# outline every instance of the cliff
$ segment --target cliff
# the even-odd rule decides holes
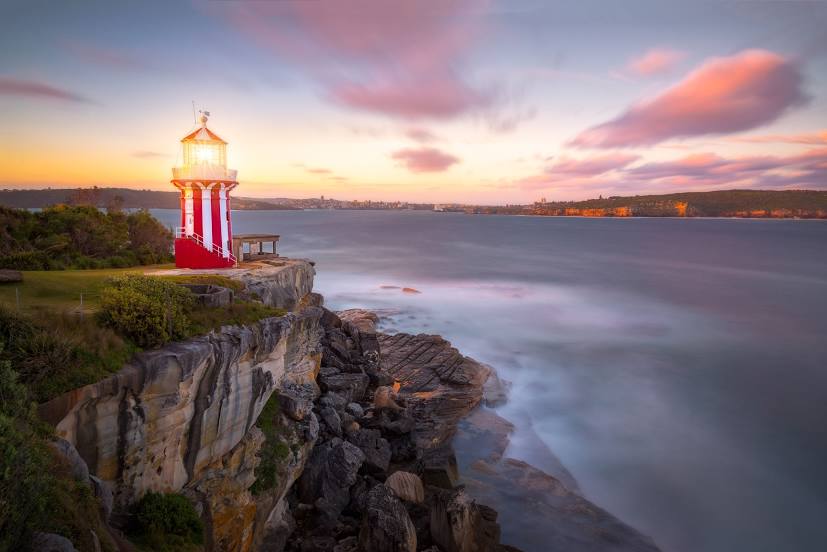
[[[41,416],[54,424],[65,456],[91,474],[89,484],[104,506],[104,519],[122,550],[130,549],[117,532],[126,525],[131,505],[148,491],[180,492],[194,504],[206,527],[205,550],[246,552],[252,550],[367,552],[423,550],[453,552],[516,550],[501,543],[497,512],[475,500],[477,489],[463,487],[453,446],[460,422],[483,401],[502,400],[504,392],[491,368],[463,355],[438,335],[382,335],[376,328],[377,316],[365,311],[331,312],[321,307],[322,297],[312,293],[313,266],[305,261],[277,260],[222,273],[245,282],[244,294],[293,312],[246,326],[226,326],[207,335],[142,353],[112,377],[67,393],[39,407]],[[546,487],[532,488],[524,499],[541,505],[535,521],[566,532],[556,540],[566,550],[626,550],[656,551],[651,541],[588,502],[559,481],[530,467],[490,465],[500,479],[546,481]],[[580,540],[592,530],[603,539]]]

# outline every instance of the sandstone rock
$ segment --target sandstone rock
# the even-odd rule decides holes
[[[0,269],[0,283],[14,283],[23,281],[23,276],[21,271],[9,269]]]
[[[288,539],[296,527],[296,522],[290,510],[286,500],[281,500],[272,511],[266,522],[261,541],[258,548],[262,550],[283,551]]]
[[[314,448],[302,475],[298,481],[298,497],[302,502],[315,505],[323,524],[333,524],[350,500],[350,488],[356,481],[358,471],[365,459],[364,453],[351,443],[335,438]]]
[[[91,485],[89,470],[87,464],[81,457],[73,444],[59,437],[49,441],[49,445],[57,452],[59,456],[65,460],[70,470],[72,477],[78,481],[86,485]]]
[[[93,491],[101,506],[104,521],[108,521],[114,508],[114,501],[113,492],[107,484],[95,476],[90,476]]]
[[[279,402],[282,412],[294,420],[300,421],[306,418],[312,410],[316,390],[310,386],[300,386],[293,384],[287,384],[280,389],[278,393]]]
[[[342,321],[339,316],[335,313],[325,308],[322,316],[320,322],[325,331],[327,332],[335,328],[337,329],[342,327]]]
[[[424,501],[424,488],[421,479],[416,475],[409,472],[397,471],[388,476],[384,484],[401,500],[419,504]]]
[[[299,305],[302,299],[312,292],[315,270],[310,261],[285,259],[280,266],[267,265],[263,263],[256,263],[254,268],[244,270],[234,273],[232,277],[242,281],[245,285],[245,295],[261,300],[265,305],[288,310],[293,310]]]
[[[366,511],[359,537],[359,544],[361,549],[367,552],[415,552],[417,548],[417,539],[415,529],[406,509],[391,491],[385,485],[377,485],[368,494],[367,498]]]
[[[368,376],[362,373],[343,373],[319,378],[320,387],[324,390],[330,392],[334,392],[345,397],[347,403],[360,400],[363,398],[369,382]]]
[[[490,375],[483,387],[483,398],[485,405],[491,408],[503,405],[507,402],[511,383],[500,378],[494,369],[489,366],[490,371]]]
[[[436,448],[426,450],[423,455],[421,461],[422,479],[425,484],[445,489],[452,489],[457,485],[459,478],[458,468],[455,454],[453,448],[450,444],[444,444]]]
[[[300,313],[268,319],[242,327],[228,326],[217,332],[139,354],[119,372],[103,381],[73,390],[39,407],[40,415],[56,427],[56,433],[71,444],[100,482],[99,493],[105,486],[114,491],[114,510],[123,510],[150,489],[184,493],[209,515],[207,538],[221,548],[245,551],[252,541],[257,508],[247,489],[253,482],[257,448],[249,440],[239,444],[253,432],[256,419],[272,393],[286,382],[310,386],[319,368],[322,309],[308,307]],[[307,454],[296,448],[303,463],[318,432],[318,421],[312,413],[300,424],[301,442],[306,442]],[[290,462],[294,462],[295,451],[291,450]]]
[[[205,307],[212,308],[225,307],[233,303],[234,295],[233,290],[225,287],[209,284],[179,284],[183,287],[189,289],[194,296],[197,304]]]
[[[463,356],[445,340],[439,336],[421,335],[399,334],[391,335],[377,334],[381,349],[381,371],[392,376],[402,384],[397,395],[406,401],[408,411],[415,421],[414,439],[419,448],[426,449],[450,441],[456,431],[458,421],[474,409],[482,399],[484,385],[491,373],[490,368],[468,357]]]
[[[31,549],[38,552],[77,552],[71,541],[65,537],[51,533],[36,532],[31,539]]]
[[[387,440],[383,438],[379,430],[371,429],[362,429],[353,433],[348,436],[348,441],[355,445],[364,453],[365,457],[364,465],[368,470],[376,472],[383,472],[387,471],[391,456],[391,451],[390,446]]]
[[[497,513],[491,509],[476,503],[466,495],[463,489],[452,491],[444,491],[433,496],[431,505],[430,528],[433,541],[445,552],[460,552],[493,551],[498,550],[500,529],[496,521]]]

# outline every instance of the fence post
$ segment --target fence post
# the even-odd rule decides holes
[[[20,304],[19,287],[15,287],[16,305],[16,307],[17,311],[20,311]]]
[[[80,292],[80,318],[82,321],[84,316],[83,307],[83,292]]]

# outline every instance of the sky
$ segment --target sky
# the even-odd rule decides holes
[[[212,112],[208,127],[228,142],[228,164],[239,171],[238,195],[248,197],[329,197],[343,199],[496,204],[715,189],[827,189],[827,1],[641,1],[425,0],[390,2],[383,0],[72,1],[4,0],[0,5],[0,188],[114,186],[172,191],[170,168],[181,162],[180,139],[194,128],[193,106]]]

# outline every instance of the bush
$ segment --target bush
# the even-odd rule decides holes
[[[166,494],[150,492],[133,506],[133,520],[130,533],[138,543],[153,550],[179,550],[190,545],[197,545],[203,543],[203,524],[193,506],[188,499],[179,494]]]
[[[187,336],[189,331],[189,320],[186,313],[193,307],[194,297],[189,290],[174,283],[157,278],[135,275],[128,275],[111,280],[101,291],[99,318],[102,324],[113,329],[131,340],[140,347],[156,347],[172,340],[181,339]]]
[[[249,491],[255,496],[276,487],[279,481],[279,477],[283,470],[284,464],[290,453],[290,449],[286,442],[281,421],[281,410],[277,391],[273,392],[261,412],[256,422],[256,426],[263,432],[265,439],[258,453],[261,462],[255,469],[255,481]]]
[[[17,381],[17,376],[9,361],[0,360],[0,551],[21,549],[27,541],[30,534],[44,522],[52,482],[49,466],[49,453],[39,433],[43,431],[38,422],[26,388]],[[2,341],[0,341],[0,352],[2,352]]]

